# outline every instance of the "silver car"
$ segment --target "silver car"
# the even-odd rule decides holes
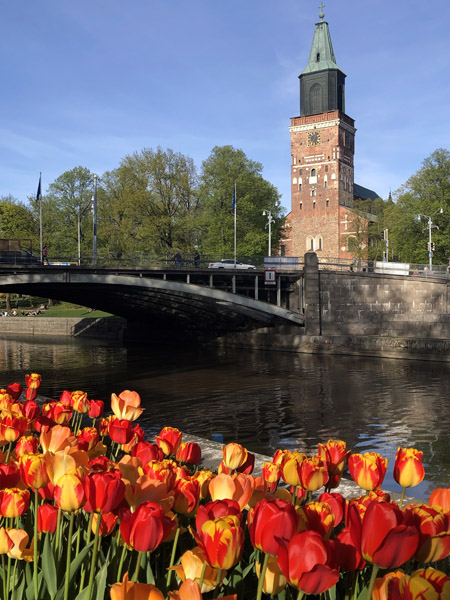
[[[257,268],[253,265],[239,262],[236,262],[232,259],[223,259],[216,262],[209,263],[208,268],[215,269],[235,269],[233,268],[247,270]]]

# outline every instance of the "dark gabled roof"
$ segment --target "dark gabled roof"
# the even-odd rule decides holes
[[[374,200],[380,197],[375,191],[369,189],[359,185],[355,183],[354,186],[354,196],[355,198],[359,198],[365,200]]]

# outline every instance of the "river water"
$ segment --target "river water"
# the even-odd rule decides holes
[[[423,451],[426,477],[423,483],[410,490],[412,495],[425,500],[434,487],[450,487],[450,462],[449,441],[450,421],[449,364],[443,363],[343,356],[326,356],[241,350],[147,348],[140,345],[124,345],[112,342],[50,337],[15,338],[0,337],[0,387],[16,381],[23,383],[25,373],[37,372],[42,375],[41,396],[56,399],[64,389],[87,391],[89,398],[103,399],[108,406],[111,393],[131,389],[140,393],[145,411],[139,422],[152,435],[166,425],[177,427],[184,432],[210,438],[213,433],[223,433],[225,443],[236,440],[252,451],[270,455],[278,448],[298,449],[311,455],[317,452],[317,443],[340,438],[355,452],[377,451],[389,460],[384,489],[401,491],[391,477],[397,446],[414,447]]]

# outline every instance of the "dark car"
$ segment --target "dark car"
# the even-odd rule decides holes
[[[0,251],[0,263],[7,264],[28,264],[26,265],[35,264],[41,264],[40,258],[33,255],[30,251],[25,249],[15,250]]]

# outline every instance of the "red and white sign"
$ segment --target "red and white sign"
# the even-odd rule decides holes
[[[275,285],[276,283],[276,270],[272,269],[265,269],[264,272],[264,283],[267,285]]]

